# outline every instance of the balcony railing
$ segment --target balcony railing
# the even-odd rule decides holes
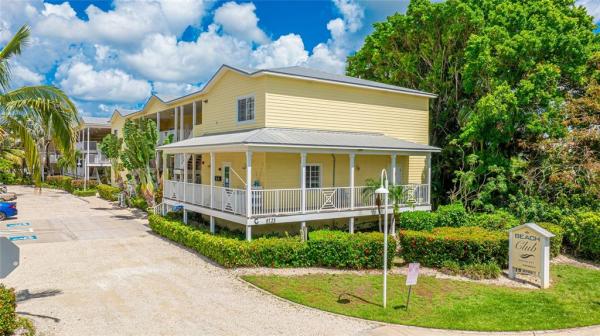
[[[80,152],[85,152],[87,149],[87,141],[81,141],[76,143],[76,149],[82,151]],[[89,141],[89,150],[92,151],[97,151],[97,142],[95,141]]]
[[[351,210],[373,209],[377,207],[376,196],[371,188],[365,186],[353,187],[307,188],[304,198],[304,210],[303,206],[302,188],[273,189],[256,189],[251,192],[252,217],[314,213]],[[246,206],[247,202],[246,195],[246,190],[213,186],[207,185],[180,182],[176,181],[167,181],[164,188],[163,197],[174,200],[245,216],[247,215]],[[402,206],[413,206],[429,205],[428,185],[424,184],[402,185],[402,191],[398,203]]]

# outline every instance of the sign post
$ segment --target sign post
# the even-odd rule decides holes
[[[550,283],[549,269],[550,253],[550,238],[555,236],[535,223],[526,223],[509,230],[509,277],[514,279],[517,272],[533,275],[540,278],[540,288],[548,288]]]
[[[7,238],[5,237],[0,237],[0,278],[4,278],[7,276],[19,265],[20,255],[19,247]]]
[[[410,299],[412,286],[417,284],[417,282],[419,271],[420,264],[418,263],[410,263],[409,265],[408,272],[405,285],[409,287],[408,289],[408,293],[406,306],[406,310],[408,310]]]

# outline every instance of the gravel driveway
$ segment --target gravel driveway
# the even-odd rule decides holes
[[[17,289],[19,313],[32,319],[40,332],[46,335],[356,335],[370,333],[378,324],[340,317],[291,304],[265,294],[242,281],[229,271],[216,266],[200,256],[151,234],[142,216],[126,209],[119,209],[96,197],[78,198],[62,191],[44,190],[40,196],[28,187],[9,187],[10,191],[18,192],[19,217],[0,223],[0,228],[5,229],[8,223],[29,222],[38,239],[17,242],[21,248],[21,265],[2,282]]]

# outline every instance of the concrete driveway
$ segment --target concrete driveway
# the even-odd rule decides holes
[[[43,335],[353,335],[371,331],[377,324],[340,317],[291,304],[258,291],[237,278],[228,271],[212,264],[198,255],[153,235],[142,216],[126,209],[115,208],[110,203],[95,197],[79,198],[64,192],[44,189],[41,196],[28,187],[9,187],[10,191],[18,192],[19,217],[0,223],[0,229],[6,230],[6,224],[29,222],[33,232],[18,233],[22,235],[35,235],[37,240],[17,241],[21,248],[21,265],[2,282],[17,289],[18,297],[18,310],[20,314],[30,317]]]

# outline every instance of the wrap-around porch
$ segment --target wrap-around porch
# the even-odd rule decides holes
[[[431,154],[436,149],[425,145],[418,148],[375,148],[373,143],[349,148],[318,146],[307,144],[303,146],[266,144],[262,143],[235,143],[235,137],[224,144],[205,144],[212,142],[208,138],[215,140],[216,135],[190,139],[160,147],[168,159],[163,161],[163,203],[169,206],[183,206],[185,222],[189,211],[196,212],[210,217],[210,227],[213,232],[216,218],[244,225],[250,240],[252,226],[267,224],[300,223],[303,227],[310,221],[347,218],[350,232],[354,232],[354,219],[363,216],[373,216],[378,214],[378,204],[372,183],[366,184],[368,178],[378,182],[381,170],[386,169],[390,185],[400,187],[394,200],[389,202],[390,212],[395,203],[401,211],[417,210],[430,210]]]

